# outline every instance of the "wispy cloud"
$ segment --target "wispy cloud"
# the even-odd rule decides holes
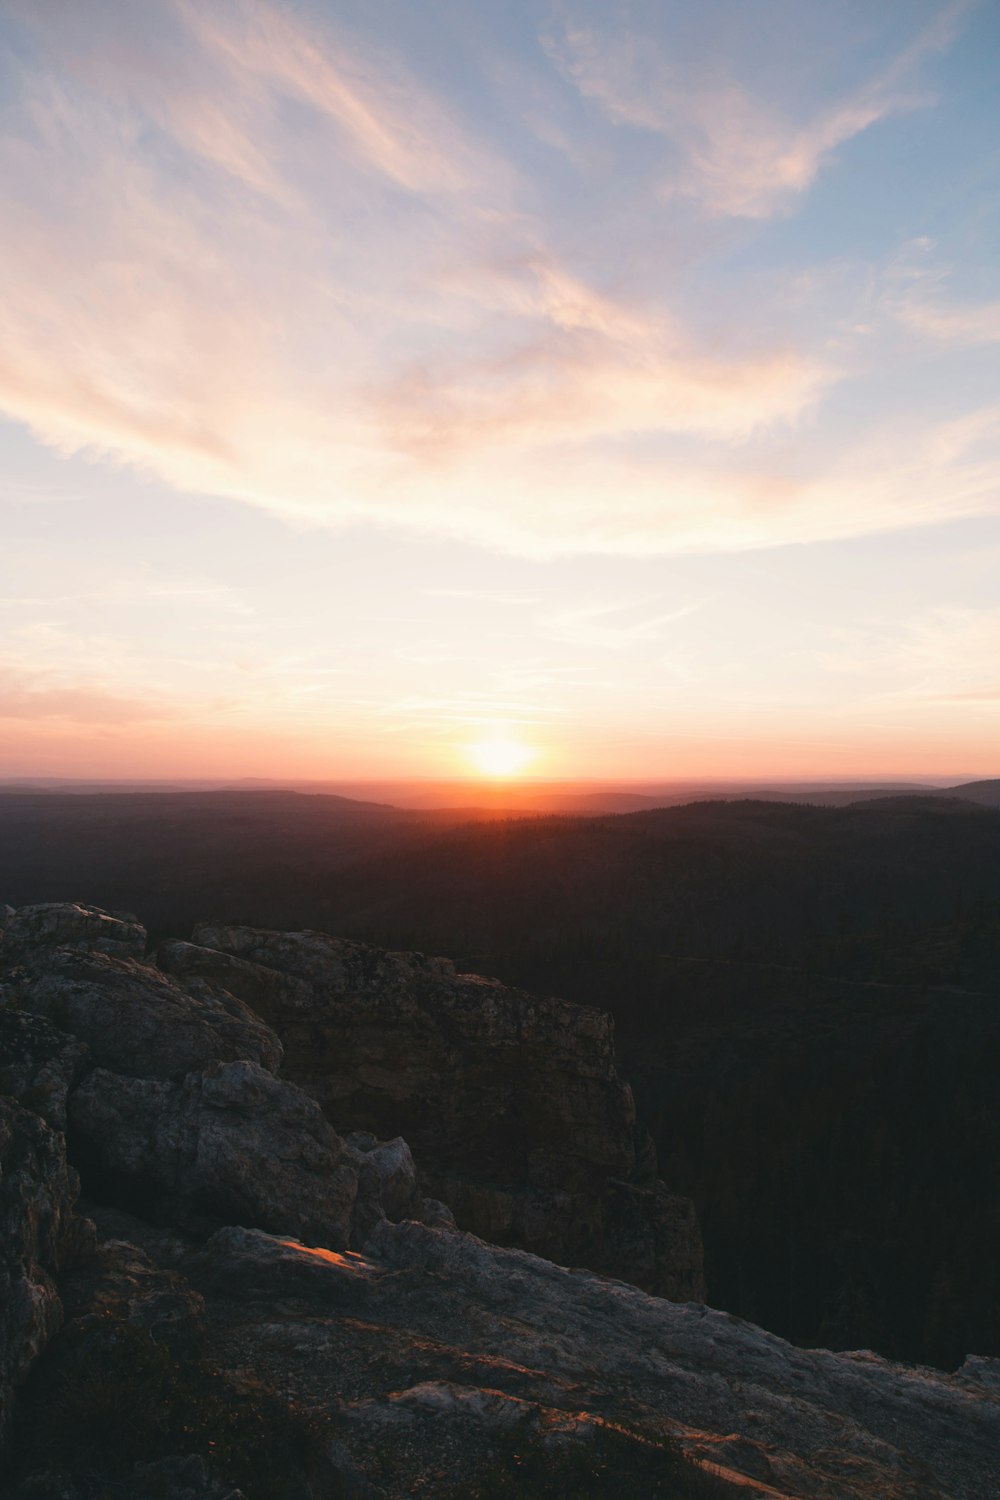
[[[8,219],[0,259],[7,295],[0,319],[0,404],[51,444],[121,457],[185,488],[235,495],[288,515],[337,521],[373,517],[507,542],[522,533],[532,512],[569,541],[574,530],[535,492],[523,506],[497,491],[482,467],[497,453],[545,468],[550,447],[642,432],[692,433],[729,442],[802,417],[834,375],[827,362],[790,348],[704,349],[662,306],[629,305],[575,272],[544,242],[544,229],[507,207],[514,175],[461,129],[398,68],[356,54],[338,37],[301,28],[290,12],[229,0],[208,12],[181,3],[151,12],[182,34],[196,61],[172,77],[169,48],[156,80],[142,33],[116,48],[110,26],[120,8],[102,0],[88,49],[72,26],[66,34],[25,10],[40,55],[20,79],[24,130],[0,147],[0,172],[19,207]],[[282,124],[281,103],[291,97],[313,106],[321,136],[313,142]],[[222,169],[248,191],[236,195],[192,169],[190,158]],[[220,137],[211,123],[223,99],[229,127]],[[469,503],[469,483],[484,485],[481,502]],[[322,192],[309,174],[324,162]],[[404,185],[413,196],[406,209],[395,190]]]
[[[372,396],[389,447],[432,462],[466,450],[481,452],[510,442],[525,447],[641,432],[689,433],[726,440],[742,440],[757,430],[797,421],[836,377],[834,368],[785,348],[739,358],[700,352],[688,341],[653,325],[625,337],[604,329],[565,329],[549,324],[533,339],[482,359],[422,360]]]
[[[934,695],[934,701],[943,702],[979,704],[986,703],[1000,703],[1000,685],[992,685],[977,689],[972,689],[960,692],[953,692]]]
[[[176,711],[171,705],[152,699],[126,696],[94,680],[75,680],[71,675],[42,671],[34,672],[20,667],[0,665],[0,720],[59,720],[86,725],[124,725],[147,721],[161,721],[175,717]]]
[[[969,346],[1000,342],[1000,299],[966,305],[928,300],[913,296],[899,304],[897,314],[900,320],[915,333],[942,343]]]
[[[949,284],[953,278],[953,271],[939,260],[937,242],[927,237],[916,237],[903,246],[888,268],[885,304],[888,312],[913,333],[931,344],[969,347],[1000,342],[1000,299],[957,301],[949,295]]]
[[[552,639],[578,646],[628,652],[645,643],[663,640],[669,626],[697,612],[703,605],[697,602],[653,614],[648,614],[649,601],[640,601],[585,606],[549,615],[540,622],[543,634]]]
[[[189,492],[228,495],[300,524],[365,522],[415,528],[525,553],[686,551],[817,539],[983,509],[994,503],[987,461],[937,457],[936,488],[911,473],[910,449],[879,450],[880,468],[864,468],[875,442],[835,465],[786,460],[787,445],[806,435],[850,365],[826,324],[781,323],[782,290],[723,319],[700,307],[682,278],[632,279],[595,247],[616,199],[596,199],[582,224],[561,220],[549,182],[500,130],[470,124],[467,103],[406,65],[391,44],[351,30],[337,16],[259,0],[152,0],[140,10],[120,0],[66,8],[11,1],[23,29],[11,67],[10,130],[0,145],[0,181],[8,208],[0,250],[0,408],[57,449],[128,464]],[[644,38],[624,58],[569,26],[559,42],[561,65],[608,118],[636,123],[677,153],[653,184],[739,218],[772,214],[806,188],[836,145],[906,102],[919,61],[952,35],[962,8],[953,7],[868,84],[803,123],[774,110],[742,82],[713,86],[660,73],[649,48],[639,88],[633,74]],[[666,211],[645,173],[626,192],[629,224]],[[658,218],[642,254],[657,254]],[[496,102],[517,117],[518,99]]]
[[[233,586],[207,582],[180,583],[122,578],[110,578],[99,587],[64,591],[57,588],[31,593],[0,594],[0,608],[16,608],[31,604],[50,608],[87,603],[141,605],[163,603],[194,606],[201,610],[241,616],[252,615],[253,609]]]
[[[470,189],[488,167],[484,154],[476,150],[436,100],[428,95],[393,54],[373,55],[371,45],[339,43],[331,31],[317,31],[272,4],[205,7],[186,0],[175,0],[178,10],[208,53],[228,65],[233,78],[244,88],[256,84],[271,99],[277,93],[308,104],[335,125],[350,148],[365,165],[415,193],[452,193]],[[197,129],[196,139],[215,151],[214,117]],[[254,143],[241,135],[236,170],[245,155],[255,162],[259,157]]]
[[[542,724],[564,712],[561,706],[484,688],[445,696],[414,694],[379,703],[375,712],[384,720],[389,731],[395,733],[407,733],[415,730],[449,730],[453,725],[490,726],[500,723],[516,725]]]
[[[821,665],[827,669],[868,680],[872,692],[885,701],[902,704],[935,702],[970,705],[1000,703],[996,664],[1000,657],[1000,608],[968,608],[951,605],[935,607],[904,621],[876,622],[843,629],[841,649],[823,654]]]
[[[423,589],[424,596],[435,598],[449,598],[481,603],[517,607],[529,606],[538,602],[537,597],[530,594],[481,589],[441,588]]]
[[[662,191],[698,200],[709,213],[761,219],[783,211],[810,186],[836,149],[884,118],[928,100],[914,89],[918,67],[927,55],[945,49],[953,39],[963,14],[971,7],[965,0],[955,0],[881,71],[862,86],[803,121],[792,119],[735,78],[724,80],[685,67],[645,36],[630,31],[618,14],[598,25],[578,22],[571,7],[562,11],[563,25],[544,38],[551,56],[566,76],[616,124],[626,125],[664,137],[676,151],[677,161],[663,171]]]

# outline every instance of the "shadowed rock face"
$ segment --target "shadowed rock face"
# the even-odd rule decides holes
[[[3,1008],[0,1012],[0,1094],[16,1100],[41,1117],[55,1130],[64,1131],[66,1124],[66,1103],[69,1090],[91,1065],[89,1048],[39,1016]]]
[[[197,979],[228,989],[258,1010],[283,1040],[286,1075],[315,1097],[337,1126],[403,1135],[413,1149],[426,1189],[449,1204],[459,1224],[497,1242],[518,1244],[556,1260],[582,1263],[676,1298],[704,1297],[700,1234],[690,1201],[671,1196],[657,1179],[655,1156],[647,1147],[637,1160],[635,1111],[630,1090],[615,1070],[612,1020],[602,1012],[525,993],[476,976],[458,974],[449,961],[416,954],[393,954],[315,933],[275,933],[247,928],[201,925],[192,944],[166,943],[158,961],[181,984]]]
[[[13,1391],[62,1322],[62,1309],[54,1278],[77,1190],[75,1175],[67,1166],[63,1137],[50,1129],[39,1116],[6,1097],[0,1097],[0,1446],[8,1435]]]

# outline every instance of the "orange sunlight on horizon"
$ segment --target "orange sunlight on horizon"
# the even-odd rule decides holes
[[[479,776],[495,779],[508,779],[518,777],[538,758],[538,751],[509,735],[496,734],[465,746],[465,754]]]

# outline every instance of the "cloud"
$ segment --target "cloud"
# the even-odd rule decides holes
[[[956,703],[1000,703],[1000,686],[993,685],[977,689],[955,693],[935,694],[935,701],[940,701]]]
[[[848,628],[842,632],[843,648],[822,658],[825,665],[835,671],[869,679],[887,703],[924,703],[990,705],[1000,702],[1000,693],[996,681],[996,664],[1000,657],[1000,608],[978,608],[939,606],[898,624]]]
[[[913,692],[932,696],[942,701],[989,701],[995,697],[996,664],[1000,657],[1000,610],[953,607],[936,608],[910,624],[902,638],[895,644],[893,655]]]
[[[914,332],[935,341],[964,346],[970,346],[1000,342],[1000,299],[976,304],[935,303],[931,301],[911,297],[898,304],[897,317]]]
[[[61,720],[88,725],[118,726],[144,721],[166,720],[175,716],[175,710],[164,704],[121,695],[94,681],[71,681],[54,672],[34,671],[0,665],[0,720]]]
[[[516,607],[529,606],[538,602],[537,596],[522,593],[508,592],[478,588],[473,589],[455,588],[430,588],[422,591],[426,597],[459,599],[480,603]]]
[[[810,187],[835,149],[901,107],[901,103],[868,91],[825,112],[803,126],[796,127],[750,97],[745,90],[735,85],[726,89],[707,93],[693,101],[682,131],[687,141],[687,163],[673,182],[667,181],[664,190],[700,200],[713,213],[754,219],[765,218],[788,209],[792,201]]]
[[[562,28],[543,39],[554,62],[584,96],[594,101],[610,121],[663,137],[677,158],[664,169],[661,191],[696,200],[708,213],[759,220],[787,210],[795,198],[809,188],[836,149],[886,117],[929,101],[913,91],[912,80],[923,58],[950,45],[969,3],[955,0],[885,68],[857,90],[798,122],[734,78],[720,80],[669,56],[646,36],[634,34],[620,24],[583,25],[564,10]]]
[[[832,374],[787,350],[747,361],[688,360],[654,348],[614,346],[601,339],[562,340],[556,336],[488,361],[458,362],[450,369],[426,363],[409,370],[372,396],[387,448],[431,465],[470,453],[489,461],[490,450],[513,446],[522,450],[645,432],[692,434],[725,440],[743,439],[762,427],[796,421],[814,402]]]
[[[478,178],[486,165],[435,100],[425,94],[395,56],[373,56],[371,46],[339,44],[332,31],[314,32],[305,23],[273,5],[224,5],[208,8],[189,0],[175,0],[178,10],[194,34],[210,54],[225,61],[235,79],[256,81],[272,98],[276,93],[311,105],[337,129],[359,159],[400,186],[415,192],[446,193],[463,192]],[[215,140],[212,130],[204,137]]]
[[[631,652],[643,644],[657,642],[664,638],[666,627],[693,614],[702,607],[701,603],[690,604],[649,616],[645,611],[651,601],[633,601],[628,603],[586,606],[555,613],[540,622],[542,633],[555,640],[582,647]],[[643,617],[637,620],[626,618],[638,609],[643,610]]]
[[[924,236],[907,241],[888,267],[885,304],[889,313],[916,335],[933,344],[969,347],[1000,342],[1000,299],[976,302],[957,302],[947,297],[947,286],[953,275],[948,267],[935,261],[936,242]]]
[[[856,533],[990,508],[995,464],[963,460],[970,439],[938,429],[952,454],[915,473],[909,431],[896,446],[874,440],[820,473],[786,455],[846,370],[828,337],[780,332],[781,305],[753,302],[706,330],[681,286],[635,281],[564,224],[536,180],[383,45],[265,0],[153,0],[139,12],[122,0],[65,9],[16,2],[24,30],[12,75],[11,128],[0,144],[0,182],[8,208],[0,250],[0,408],[54,448],[137,467],[184,491],[233,497],[301,525],[363,522],[415,528],[528,554],[574,551],[638,553],[755,546]],[[941,35],[915,45],[877,85],[806,127],[800,150],[778,122],[773,143],[730,171],[722,140],[760,142],[773,127],[739,90],[718,114],[722,133],[697,171],[712,202],[743,193],[747,213],[797,187],[932,45],[944,44]],[[707,139],[710,97],[686,101],[692,142]],[[646,182],[639,183],[629,213],[646,215]],[[590,228],[606,213],[596,200]]]
[[[477,725],[482,726],[543,724],[564,712],[562,707],[552,702],[551,697],[533,699],[499,686],[491,689],[469,690],[448,696],[410,694],[392,701],[378,703],[376,713],[385,721],[384,728],[391,733],[410,733],[416,730],[449,732],[454,725]]]
[[[253,190],[287,205],[295,200],[273,150],[283,109],[291,102],[313,111],[317,122],[335,129],[341,155],[415,193],[459,193],[497,163],[487,161],[433,96],[423,89],[397,56],[356,37],[344,40],[332,27],[316,28],[305,17],[268,0],[223,0],[209,8],[189,0],[152,0],[139,17],[121,0],[91,0],[85,16],[14,0],[10,6],[66,74],[98,92],[114,107],[131,109],[153,120],[186,150],[223,170]],[[299,136],[308,139],[310,120],[298,121]]]

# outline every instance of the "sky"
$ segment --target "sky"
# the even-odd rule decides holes
[[[4,0],[0,27],[0,776],[363,778],[476,776],[509,758],[531,776],[564,779],[967,777],[1000,773],[1000,5],[858,0],[420,0]]]

